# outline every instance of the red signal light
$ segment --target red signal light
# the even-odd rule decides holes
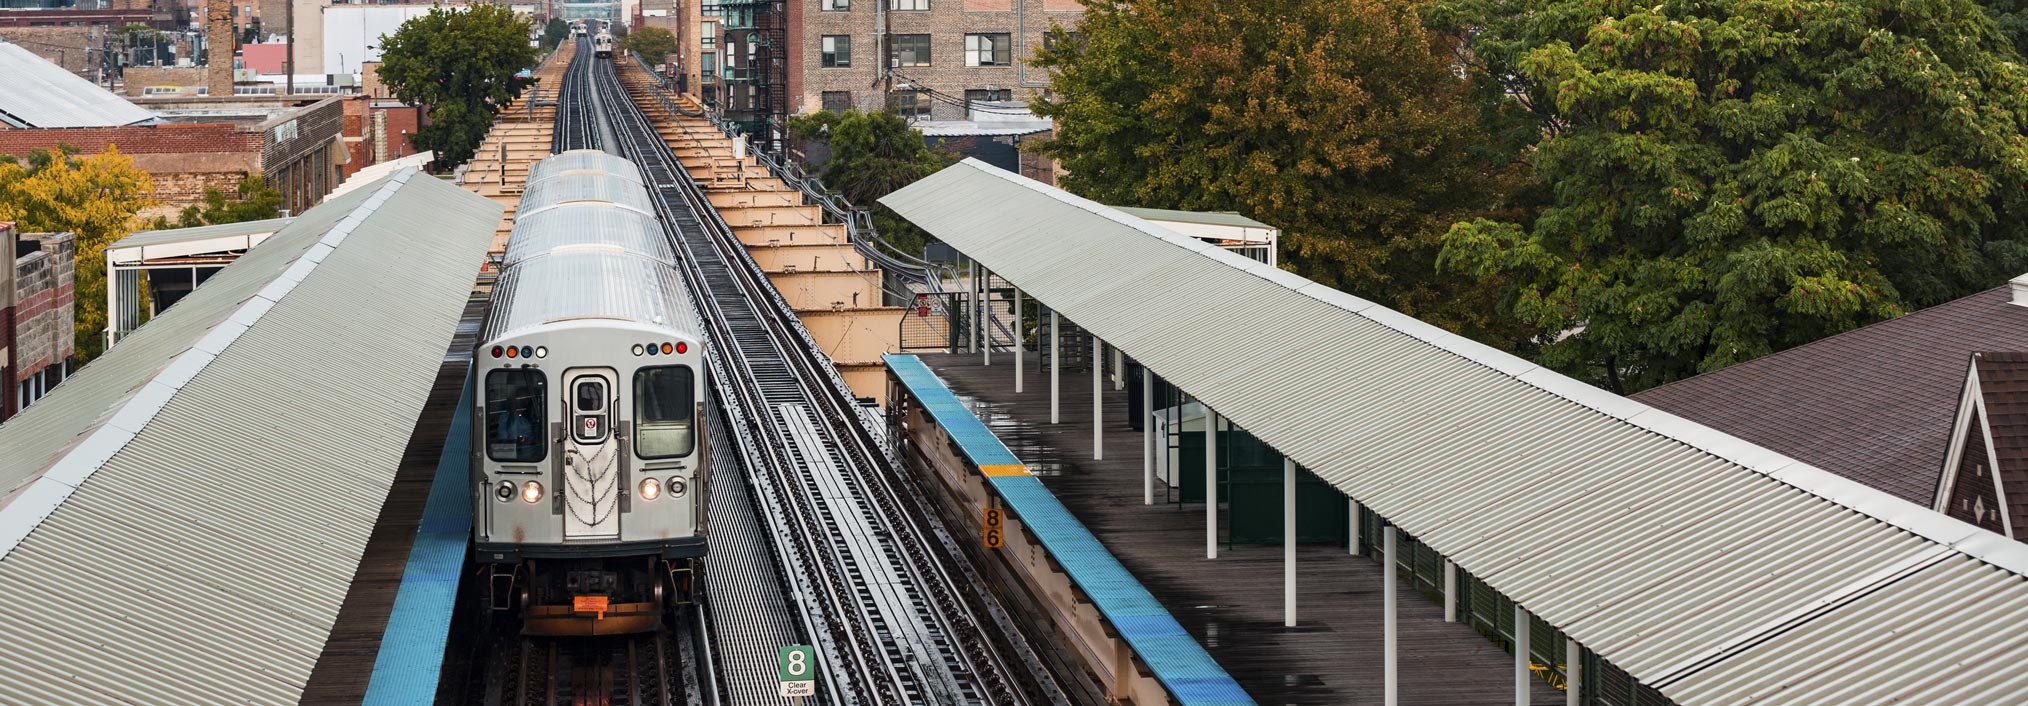
[[[675,343],[675,349],[676,353],[682,354],[687,352],[687,344],[682,342]]]
[[[503,348],[497,345],[491,348],[491,352],[492,356],[496,358],[501,357],[503,353]]]

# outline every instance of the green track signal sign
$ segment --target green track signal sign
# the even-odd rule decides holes
[[[814,648],[808,645],[793,645],[781,647],[779,658],[780,696],[797,698],[815,695],[816,666]]]

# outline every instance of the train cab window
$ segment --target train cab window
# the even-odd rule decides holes
[[[635,448],[638,456],[647,459],[679,457],[690,454],[695,446],[695,383],[692,369],[687,366],[663,366],[638,369],[634,377],[636,439]]]
[[[485,385],[485,407],[488,455],[493,461],[522,463],[542,461],[546,455],[546,379],[539,370],[502,370],[488,372]]]
[[[575,426],[577,439],[582,442],[599,442],[605,438],[607,431],[607,385],[605,379],[594,377],[586,377],[577,379],[573,387],[574,407],[578,422]]]

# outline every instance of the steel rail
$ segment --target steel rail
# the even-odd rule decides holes
[[[807,613],[823,612],[812,632],[826,638],[820,660],[837,675],[857,682],[831,683],[846,703],[1043,703],[1064,701],[1050,676],[1037,670],[1025,640],[1011,627],[976,573],[948,568],[951,540],[916,498],[888,481],[895,471],[865,428],[848,387],[679,162],[610,68],[601,64],[596,80],[607,95],[624,156],[640,165],[660,195],[665,227],[669,227],[699,306],[713,330],[713,349],[724,356],[716,377],[745,410],[738,421],[773,444],[760,444],[756,494],[778,526],[779,553],[790,560],[801,586],[816,586],[797,595]],[[1018,651],[1022,659],[1008,661],[1003,652]]]

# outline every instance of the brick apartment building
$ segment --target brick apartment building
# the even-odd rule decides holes
[[[791,114],[821,109],[878,109],[888,105],[908,115],[940,120],[967,118],[963,101],[1026,101],[1047,85],[1047,75],[1027,65],[1053,23],[1072,27],[1083,14],[1079,0],[790,0],[789,27],[798,29],[788,57]],[[880,73],[883,38],[893,77],[891,83]],[[883,92],[891,85],[896,90],[884,99]]]
[[[70,234],[17,234],[12,223],[0,223],[0,242],[9,243],[4,263],[0,263],[0,379],[11,383],[0,397],[0,421],[7,419],[41,397],[69,374],[74,353],[74,237]]]
[[[1047,76],[1028,64],[1052,25],[1074,26],[1082,16],[1082,4],[1074,0],[706,0],[698,5],[695,34],[678,37],[685,50],[679,71],[698,94],[725,107],[729,115],[768,110],[758,92],[781,91],[781,108],[788,114],[852,108],[870,111],[890,106],[912,117],[937,120],[967,119],[966,101],[1027,101],[1047,85]],[[778,28],[787,35],[785,57],[768,56],[769,32]],[[681,0],[671,10],[679,18],[688,9]],[[782,61],[784,71],[769,71],[770,61]]]

